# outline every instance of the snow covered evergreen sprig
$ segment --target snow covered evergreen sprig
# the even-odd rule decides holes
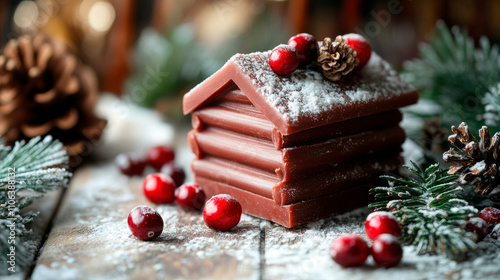
[[[438,21],[434,35],[429,43],[421,44],[419,50],[421,58],[409,60],[403,63],[404,70],[402,74],[404,79],[416,87],[422,98],[442,108],[430,117],[441,117],[445,128],[466,119],[472,129],[477,130],[485,124],[483,117],[486,113],[486,123],[494,131],[500,131],[500,123],[496,123],[500,117],[497,110],[488,110],[489,99],[493,97],[498,104],[498,91],[494,93],[495,87],[500,81],[500,47],[485,37],[481,37],[477,43],[468,35],[467,31],[457,26],[448,28],[443,21]],[[492,118],[493,122],[488,122],[488,118]],[[489,97],[488,92],[494,94]],[[490,109],[496,109],[490,105]]]
[[[48,191],[67,185],[72,174],[68,169],[68,156],[62,144],[57,140],[53,140],[50,135],[44,138],[36,137],[27,142],[25,141],[16,142],[13,147],[5,146],[0,144],[0,247],[1,251],[0,262],[0,275],[15,272],[19,272],[22,268],[26,268],[30,261],[26,255],[26,249],[21,241],[31,233],[29,225],[39,213],[31,211],[21,211],[28,205]],[[16,268],[9,271],[8,256],[11,246],[15,246],[15,260]],[[10,237],[15,235],[15,242]]]
[[[465,225],[470,217],[477,213],[477,209],[469,205],[467,201],[460,198],[460,194],[464,190],[457,184],[457,176],[447,174],[447,170],[441,169],[438,164],[434,164],[423,170],[412,162],[413,167],[403,166],[416,177],[410,179],[398,178],[391,176],[380,176],[389,182],[389,187],[374,187],[370,191],[378,201],[368,205],[378,211],[389,211],[397,217],[400,222],[402,230],[402,238],[408,243],[415,246],[418,254],[445,254],[450,258],[456,260],[463,260],[467,258],[468,252],[476,249],[475,235],[464,230]]]
[[[484,121],[487,126],[500,127],[500,82],[490,87],[485,95],[485,97],[481,100],[485,108]]]

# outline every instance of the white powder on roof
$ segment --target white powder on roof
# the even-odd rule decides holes
[[[273,72],[268,63],[270,51],[258,53],[246,54],[236,54],[231,59],[251,80],[259,89],[259,93],[267,100],[284,119],[293,123],[302,117],[317,118],[326,112],[335,113],[342,110],[347,105],[354,103],[362,104],[382,100],[389,100],[400,95],[414,91],[414,88],[407,83],[382,59],[374,52],[367,66],[358,73],[354,73],[340,83],[335,83],[328,80],[319,72],[308,69],[299,69],[287,76],[281,76]]]

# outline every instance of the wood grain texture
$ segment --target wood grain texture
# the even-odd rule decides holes
[[[290,229],[265,221],[245,215],[239,225],[229,232],[216,232],[206,228],[200,212],[187,212],[174,205],[157,206],[149,203],[142,194],[142,177],[127,178],[121,175],[110,162],[80,168],[76,173],[56,218],[54,225],[32,275],[32,279],[269,279],[353,279],[500,279],[500,242],[490,236],[480,243],[478,253],[469,261],[461,263],[452,262],[441,256],[418,256],[413,247],[405,246],[403,262],[398,266],[390,269],[379,268],[370,257],[366,264],[360,268],[344,269],[333,262],[328,255],[329,246],[337,236],[348,233],[356,233],[364,236],[364,221],[370,210],[360,209]],[[133,207],[144,204],[153,206],[159,211],[165,222],[164,232],[155,240],[146,242],[135,239],[130,233],[126,221],[127,215]]]
[[[23,211],[30,211],[39,212],[38,216],[35,217],[31,227],[32,233],[22,240],[23,245],[27,250],[27,258],[29,262],[34,263],[42,246],[46,236],[49,232],[51,223],[63,194],[63,190],[61,187],[60,189],[48,192],[42,197],[35,200],[30,206],[26,207]],[[31,273],[34,266],[28,267],[16,274],[9,275],[9,279],[25,279]]]
[[[259,220],[244,216],[238,227],[231,231],[222,233],[213,231],[204,225],[200,212],[187,212],[174,205],[157,206],[147,201],[142,193],[142,178],[136,177],[130,179],[120,174],[112,164],[80,168],[74,177],[33,274],[33,279],[47,279],[53,277],[61,279],[165,279],[233,279],[238,278],[259,279],[260,256],[259,252],[260,234]],[[154,241],[145,242],[138,240],[130,234],[126,220],[129,211],[137,205],[149,205],[157,209],[163,217],[165,224],[164,232]]]

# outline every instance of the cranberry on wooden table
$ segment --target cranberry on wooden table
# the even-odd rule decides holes
[[[146,166],[147,162],[145,158],[140,156],[137,154],[132,153],[130,154],[119,154],[115,159],[115,164],[118,168],[122,174],[129,176],[138,176],[142,175]]]
[[[479,217],[480,218],[484,220],[490,225],[490,229],[494,227],[496,225],[500,223],[500,210],[496,208],[490,207],[486,207],[488,208],[485,208],[480,212]]]
[[[177,187],[179,187],[184,183],[185,179],[185,174],[184,170],[176,165],[172,162],[169,163],[165,164],[164,164],[161,169],[160,173],[170,176],[174,181],[176,183]]]
[[[163,229],[163,220],[159,213],[151,207],[147,206],[137,206],[131,210],[128,216],[127,220],[129,228],[134,236],[141,240],[149,240],[154,238],[158,236],[162,233]]]
[[[374,260],[377,264],[386,268],[393,267],[399,264],[402,258],[403,254],[402,247],[398,240],[395,236],[388,234],[381,234],[374,240],[371,249],[371,253]]]
[[[482,240],[488,235],[490,226],[487,222],[482,219],[478,217],[477,217],[470,218],[465,227],[465,231],[475,233],[477,237],[476,242],[478,242]]]
[[[388,212],[379,211],[369,214],[365,222],[365,229],[368,236],[372,241],[381,234],[387,233],[397,237],[401,234],[401,228],[399,223],[396,217],[392,214]]]
[[[330,256],[335,262],[344,267],[358,267],[363,265],[369,255],[370,250],[365,240],[359,236],[354,234],[341,236],[335,239],[332,244],[329,251]]]
[[[155,146],[157,147],[153,147],[148,151],[147,156],[147,160],[149,165],[150,165],[157,170],[161,169],[163,165],[169,163],[173,161],[175,157],[175,153],[174,149],[168,146]]]
[[[203,208],[205,201],[205,193],[199,185],[193,184],[183,184],[177,191],[176,198],[178,205],[182,208],[186,210],[200,210]]]
[[[146,177],[143,183],[143,191],[145,196],[152,202],[159,204],[164,204],[173,202],[175,199],[175,195],[176,185],[172,178],[168,176],[163,174],[158,173],[156,174],[151,174]]]
[[[218,231],[226,231],[231,229],[236,226],[239,222],[241,217],[242,212],[242,208],[240,204],[237,199],[232,196],[225,194],[220,194],[214,196],[209,199],[205,205],[203,212],[203,218],[207,226],[212,229]]]

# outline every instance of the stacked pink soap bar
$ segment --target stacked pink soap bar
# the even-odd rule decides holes
[[[287,76],[279,76],[270,69],[268,62],[269,52],[233,56],[219,71],[197,86],[184,96],[184,114],[192,113],[193,130],[188,133],[188,142],[195,156],[192,166],[195,181],[203,187],[208,196],[223,193],[231,194],[239,200],[245,213],[273,221],[287,227],[292,227],[334,214],[347,211],[367,204],[369,200],[368,189],[376,183],[380,174],[397,169],[401,162],[400,153],[406,135],[399,125],[402,117],[397,108],[415,103],[419,96],[387,63],[374,53],[368,65],[337,83],[327,80],[318,72],[312,69],[300,69]]]

